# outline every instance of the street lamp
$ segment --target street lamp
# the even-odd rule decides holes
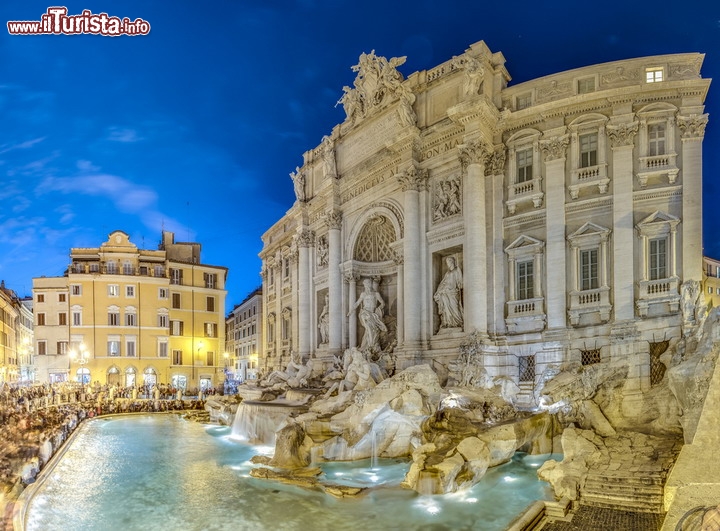
[[[86,347],[83,342],[79,346],[79,351],[72,349],[70,350],[69,354],[71,361],[77,363],[80,367],[79,371],[80,375],[80,381],[82,388],[82,392],[84,395],[84,388],[86,375],[84,366],[88,363],[89,359],[89,355]]]

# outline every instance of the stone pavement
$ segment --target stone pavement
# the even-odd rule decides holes
[[[658,531],[662,525],[664,516],[660,514],[624,511],[584,505],[580,506],[572,515],[572,520],[568,522],[559,520],[547,523],[542,527],[542,531]]]

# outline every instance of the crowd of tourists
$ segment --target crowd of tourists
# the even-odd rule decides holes
[[[183,391],[167,385],[128,387],[102,385],[98,383],[87,385],[63,383],[37,385],[24,385],[0,384],[0,510],[18,495],[26,485],[33,482],[37,474],[84,419],[102,415],[122,413],[204,410],[204,391]]]

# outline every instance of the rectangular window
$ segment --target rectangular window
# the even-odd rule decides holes
[[[648,155],[651,156],[665,155],[665,124],[661,123],[657,123],[648,125]]]
[[[126,313],[125,316],[125,326],[133,327],[137,325],[136,313]]]
[[[592,133],[583,135],[579,136],[580,152],[580,167],[585,168],[595,166],[597,165],[598,135],[597,133]]]
[[[163,358],[167,358],[168,356],[168,343],[165,341],[160,341],[158,344],[158,357]]]
[[[118,326],[119,324],[119,313],[113,312],[109,312],[108,315],[108,325],[111,326]]]
[[[66,341],[58,341],[57,344],[57,353],[61,355],[67,354],[68,348],[68,342]]]
[[[181,308],[181,297],[180,293],[172,293],[172,307],[173,309],[177,309]]]
[[[516,110],[521,110],[527,108],[531,106],[531,93],[525,93],[527,94],[518,95],[516,99]]]
[[[37,346],[37,354],[40,355],[47,355],[47,345],[46,341],[42,340],[44,341],[38,341]]]
[[[523,356],[518,358],[519,364],[519,382],[535,382],[535,355],[530,355],[528,356]]]
[[[117,285],[108,285],[108,296],[113,297],[117,297],[119,294],[119,286]]]
[[[217,337],[217,324],[215,323],[214,323],[209,322],[205,323],[205,337]]]
[[[164,277],[165,275],[164,267],[161,265],[155,265],[154,268],[154,276],[157,277]]]
[[[45,301],[44,294],[38,294],[37,297],[37,302],[40,303],[44,302]]]
[[[82,287],[81,285],[73,284],[75,285],[71,285],[71,294],[74,296],[80,296],[82,293]]]
[[[167,299],[169,294],[169,290],[166,288],[159,288],[158,294],[158,298],[161,299]]]
[[[517,280],[516,279],[517,292],[517,300],[524,300],[534,298],[534,283],[533,260],[516,262]]]
[[[708,294],[712,294],[713,292],[713,288],[710,286],[708,286]]]
[[[577,87],[577,94],[583,94],[589,93],[595,91],[595,78],[586,78],[584,79],[578,80]]]
[[[658,238],[649,240],[649,276],[650,280],[664,279],[668,277],[667,272],[667,238]]]
[[[215,297],[209,296],[206,299],[206,310],[209,312],[214,312],[215,310]]]
[[[160,314],[158,316],[158,327],[164,328],[168,328],[169,324],[168,315]]]
[[[43,326],[46,324],[45,313],[38,313],[37,316],[37,325],[39,326]]]
[[[283,274],[284,278],[287,279],[290,277],[290,261],[287,257],[283,262],[284,265],[283,268],[284,273]]]
[[[217,274],[213,274],[205,273],[204,274],[205,287],[208,288],[215,289],[217,286]]]
[[[646,82],[649,83],[659,82],[663,81],[663,67],[655,67],[653,68],[646,68]]]
[[[291,337],[291,324],[289,319],[283,319],[282,322],[282,329],[281,331],[283,340],[289,340]]]
[[[136,355],[136,343],[134,338],[126,340],[126,356],[129,357],[135,357]]]
[[[120,341],[116,340],[108,340],[107,347],[107,355],[113,357],[120,356]]]
[[[72,314],[73,322],[73,326],[81,326],[82,324],[82,312],[80,311],[73,311]]]
[[[100,264],[96,262],[94,263],[90,263],[89,269],[90,273],[99,273],[100,269]]]
[[[172,353],[172,364],[175,365],[182,365],[182,350],[173,350]]]
[[[171,268],[170,271],[170,284],[177,285],[182,285],[182,271],[181,269]]]
[[[590,290],[599,288],[598,265],[598,249],[580,250],[580,290]]]
[[[135,286],[129,285],[127,285],[126,288],[126,297],[129,298],[134,298],[135,296]]]
[[[63,312],[58,314],[58,324],[62,326],[66,326],[67,324],[67,313]]]
[[[132,275],[134,274],[134,270],[133,266],[130,262],[126,262],[124,263],[123,264],[123,274],[126,275]]]
[[[533,148],[529,148],[516,152],[516,164],[517,168],[516,183],[520,183],[530,181],[533,179]]]
[[[108,274],[116,274],[117,272],[117,263],[113,261],[107,262],[106,269],[106,270]]]
[[[59,294],[58,295],[58,301],[61,302],[66,302],[66,295],[65,293],[61,293]]]
[[[183,331],[184,325],[183,321],[175,320],[171,320],[170,323],[170,335],[178,336],[182,336],[183,335]]]
[[[206,357],[206,365],[209,366],[213,366],[214,364],[214,352],[212,352],[208,351]]]
[[[140,265],[139,270],[140,275],[144,276],[148,276],[148,267],[146,266],[141,266]]]

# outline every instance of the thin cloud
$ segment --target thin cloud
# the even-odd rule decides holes
[[[107,136],[107,140],[115,142],[128,143],[132,143],[140,141],[144,139],[138,134],[136,130],[128,128],[123,128],[111,127]]]
[[[0,147],[0,155],[11,151],[22,149],[26,149],[30,148],[39,143],[45,140],[46,136],[37,138],[25,141],[18,144],[8,145],[6,144]]]

